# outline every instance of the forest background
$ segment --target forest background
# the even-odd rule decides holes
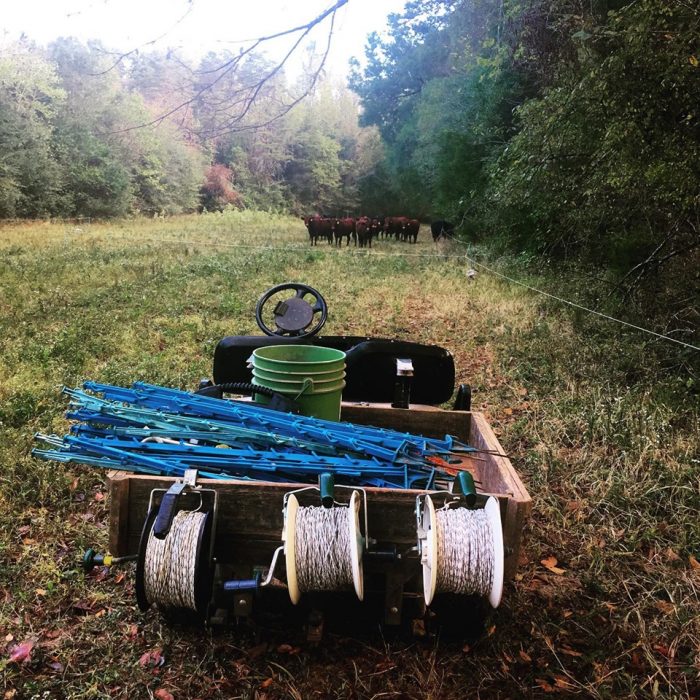
[[[462,239],[549,263],[582,263],[606,280],[609,294],[625,302],[634,297],[650,315],[660,310],[686,340],[697,332],[700,229],[700,8],[684,0],[430,0],[407,3],[403,13],[390,15],[387,30],[368,34],[365,64],[354,63],[348,84],[325,77],[312,48],[306,71],[293,80],[262,54],[211,53],[194,65],[165,50],[116,55],[98,43],[62,38],[43,48],[26,39],[6,47],[0,56],[0,218],[155,216],[232,207],[294,213],[400,215],[453,220]]]

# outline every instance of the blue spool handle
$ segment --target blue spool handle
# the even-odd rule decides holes
[[[233,591],[254,590],[260,589],[261,581],[261,577],[259,573],[254,577],[256,578],[224,581],[223,590],[229,592]]]
[[[324,507],[329,508],[333,506],[334,502],[334,477],[332,473],[325,472],[320,474],[319,479],[319,487],[321,502]]]

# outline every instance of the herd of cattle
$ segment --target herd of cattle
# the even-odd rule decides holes
[[[420,227],[419,220],[406,217],[375,217],[363,216],[356,218],[348,217],[340,218],[316,215],[302,217],[309,234],[311,245],[317,245],[318,239],[325,239],[331,244],[342,245],[343,238],[347,238],[347,246],[353,240],[356,246],[363,248],[367,246],[371,247],[373,238],[392,237],[400,241],[416,243]],[[441,237],[451,237],[455,227],[447,221],[439,220],[431,222],[431,231],[433,240],[437,242]]]

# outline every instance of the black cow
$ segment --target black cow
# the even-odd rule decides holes
[[[441,238],[452,237],[455,228],[453,224],[443,220],[438,220],[431,223],[431,231],[433,239],[436,243]]]

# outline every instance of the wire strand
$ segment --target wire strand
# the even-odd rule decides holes
[[[661,339],[666,340],[696,351],[700,351],[700,347],[691,344],[686,342],[635,324],[622,320],[599,311],[539,289],[520,281],[510,277],[477,261],[465,253],[463,257],[472,264],[492,274],[531,291],[578,309],[600,317],[651,335]],[[454,241],[461,245],[465,246],[468,245],[452,236],[448,236]]]
[[[538,294],[602,318],[692,350],[699,352],[700,347],[672,337],[612,316],[527,284],[502,273],[476,260],[467,253],[416,253],[404,251],[396,253],[386,253],[382,251],[355,249],[354,254],[362,254],[368,257],[401,258],[412,257],[438,260],[445,259],[463,259],[475,266],[493,275]],[[156,243],[169,243],[194,246],[199,245],[205,245],[217,248],[234,249],[244,249],[268,252],[289,252],[308,253],[311,249],[306,246],[264,246],[249,244],[227,243],[212,241],[195,242],[186,240],[149,237],[142,237],[140,241],[148,241]],[[314,246],[313,251],[322,254],[335,253],[338,249],[334,246],[326,250],[318,250]],[[449,239],[463,247],[469,245],[448,234]]]

